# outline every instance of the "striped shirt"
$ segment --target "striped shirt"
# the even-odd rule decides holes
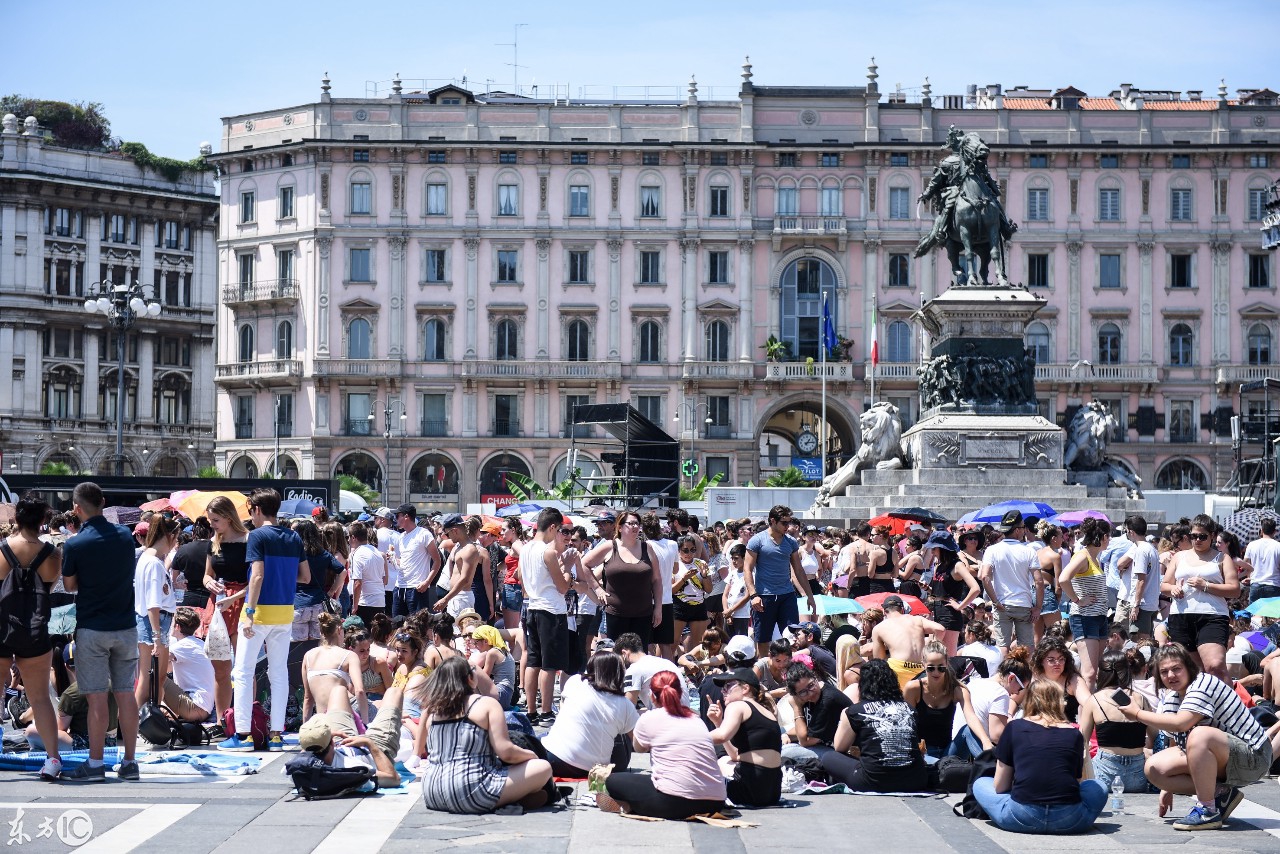
[[[1211,674],[1202,672],[1191,683],[1182,695],[1171,692],[1167,693],[1160,706],[1160,713],[1175,713],[1181,710],[1191,711],[1203,717],[1207,723],[1247,743],[1252,750],[1260,750],[1267,741],[1266,731],[1249,712],[1233,688]],[[1185,747],[1187,733],[1170,733],[1180,746]]]
[[[1094,597],[1089,605],[1082,605],[1073,600],[1070,609],[1070,614],[1078,616],[1106,616],[1108,609],[1108,600],[1105,576],[1098,562],[1083,549],[1087,565],[1071,578],[1071,585],[1077,601],[1088,596]]]

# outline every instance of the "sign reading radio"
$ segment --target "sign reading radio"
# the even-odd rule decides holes
[[[328,506],[329,502],[329,493],[327,489],[319,488],[304,489],[294,488],[289,488],[284,490],[283,500],[290,500],[300,499],[309,501],[322,506]]]

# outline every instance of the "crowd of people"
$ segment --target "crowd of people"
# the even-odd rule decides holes
[[[297,730],[299,747],[329,767],[365,767],[381,786],[400,786],[402,771],[419,775],[427,808],[459,813],[540,807],[562,796],[552,780],[604,776],[607,795],[625,811],[668,819],[776,803],[786,790],[839,783],[856,792],[932,792],[958,779],[997,826],[1022,833],[1074,833],[1092,827],[1110,791],[1159,792],[1162,816],[1178,793],[1195,798],[1177,830],[1219,828],[1280,750],[1280,624],[1251,625],[1241,605],[1280,592],[1280,547],[1271,522],[1247,549],[1205,515],[1175,523],[1157,541],[1137,515],[1117,530],[1095,518],[1067,530],[1011,511],[997,525],[891,531],[864,524],[847,531],[804,524],[779,505],[763,521],[731,520],[704,528],[689,513],[598,509],[588,530],[548,507],[531,523],[450,514],[422,520],[413,504],[380,508],[345,525],[326,517],[279,520],[280,494],[264,488],[249,495],[247,520],[226,497],[215,499],[197,520],[152,513],[131,531],[104,519],[102,490],[87,482],[74,489],[71,513],[57,516],[38,497],[23,497],[0,553],[7,620],[0,651],[11,663],[6,716],[20,736],[5,746],[47,751],[41,778],[85,783],[106,779],[105,745],[119,747],[118,777],[137,780],[138,719],[156,672],[159,699],[179,721],[203,724],[220,751],[285,750],[287,730]],[[74,605],[74,638],[50,623],[51,614]],[[87,747],[88,762],[63,770],[59,751]],[[829,599],[870,597],[865,606],[833,608]],[[635,752],[649,752],[648,773],[629,770]]]

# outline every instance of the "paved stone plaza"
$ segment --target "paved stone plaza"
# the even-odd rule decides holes
[[[905,798],[834,795],[787,797],[788,806],[742,813],[757,828],[729,830],[692,823],[634,821],[573,804],[520,816],[455,816],[425,811],[418,796],[405,794],[316,802],[290,801],[288,782],[281,774],[286,754],[270,756],[258,775],[213,781],[164,778],[162,782],[123,783],[110,776],[106,784],[83,786],[40,784],[33,773],[0,775],[0,820],[6,851],[67,851],[90,827],[76,810],[92,821],[91,837],[77,849],[86,852],[271,852],[419,852],[440,851],[586,854],[612,848],[711,852],[818,850],[855,850],[873,839],[875,852],[1115,852],[1270,852],[1280,851],[1280,788],[1271,777],[1246,789],[1247,798],[1222,832],[1178,833],[1155,815],[1156,796],[1126,796],[1126,813],[1117,817],[1104,812],[1093,832],[1081,837],[1020,836],[953,816],[949,806],[959,798]],[[1179,798],[1177,816],[1185,813],[1189,799]],[[17,829],[29,837],[19,845]],[[21,828],[14,825],[21,808]]]

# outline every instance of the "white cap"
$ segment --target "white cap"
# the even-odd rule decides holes
[[[753,641],[748,637],[744,635],[737,635],[730,639],[725,647],[725,653],[727,657],[740,661],[749,661],[755,659],[756,647]]]
[[[1226,653],[1225,662],[1227,665],[1236,664],[1243,664],[1244,651],[1238,648],[1233,648]]]

